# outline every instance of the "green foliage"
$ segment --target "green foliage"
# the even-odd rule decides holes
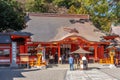
[[[45,12],[44,5],[44,0],[34,0],[34,11],[36,11]]]
[[[47,4],[48,3],[44,3],[49,1],[41,0],[29,0],[26,2],[26,6],[24,7],[26,7],[26,11],[29,12],[47,12],[47,7],[48,9]]]
[[[88,12],[84,5],[84,2],[81,0],[77,0],[73,2],[72,1],[72,6],[69,8],[68,13],[69,13],[73,14],[72,13],[75,14],[73,13],[80,14],[88,14]],[[74,9],[74,13],[72,10],[72,9]],[[73,7],[74,5],[74,8]],[[72,11],[73,12],[71,12],[71,11]]]
[[[69,9],[69,13],[73,13],[74,15],[74,13],[79,14],[89,14],[92,21],[95,26],[104,31],[109,31],[110,29],[111,24],[115,23],[116,24],[120,24],[120,2],[117,0],[114,1],[114,0],[111,2],[111,0],[110,1],[110,2],[107,0],[78,0],[80,1],[76,3],[80,3],[80,6],[78,7],[75,6],[75,4],[70,7]]]
[[[115,15],[114,21],[116,25],[119,24],[120,25],[120,1],[119,2],[117,2],[116,7],[114,10],[113,14]],[[116,0],[117,1],[117,0]]]
[[[111,19],[111,17],[109,13],[109,5],[107,0],[99,0],[101,1],[94,2],[94,1],[89,5],[86,6],[88,9],[90,16],[91,14],[91,19],[95,25],[97,27],[102,30],[107,31],[109,31],[110,25],[110,23],[113,23],[108,19]]]
[[[34,0],[27,0],[26,4],[25,5],[25,11],[30,12],[34,12]]]
[[[69,9],[68,13],[72,14],[76,14],[77,13],[76,9],[74,5],[72,5]]]
[[[0,0],[0,32],[4,31],[8,29],[17,30],[17,31],[22,29],[25,28],[24,15],[25,15],[22,11],[22,7],[21,9],[20,4],[15,1],[9,0],[4,1],[6,0]]]

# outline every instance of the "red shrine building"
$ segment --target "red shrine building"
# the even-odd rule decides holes
[[[29,13],[26,18],[27,22],[27,28],[19,32],[3,33],[0,34],[0,64],[11,64],[13,56],[12,53],[14,53],[15,50],[16,52],[16,57],[13,58],[16,58],[16,63],[18,63],[20,62],[19,55],[22,54],[29,54],[30,59],[36,60],[36,54],[37,52],[35,48],[40,44],[41,44],[41,46],[45,48],[45,54],[48,55],[50,54],[55,55],[56,51],[58,56],[58,61],[61,56],[64,55],[68,56],[70,52],[72,52],[76,50],[80,47],[85,50],[88,51],[89,51],[93,54],[88,54],[87,56],[89,60],[92,59],[96,61],[97,61],[100,59],[104,58],[105,45],[106,46],[108,46],[110,43],[106,41],[102,41],[104,35],[105,37],[106,35],[96,28],[89,19],[89,15],[74,15],[56,14],[45,14],[33,13]],[[16,47],[13,51],[14,45],[14,41],[16,45]]]

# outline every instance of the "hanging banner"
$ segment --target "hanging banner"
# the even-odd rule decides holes
[[[17,56],[16,58],[17,54],[16,56],[17,52],[17,43],[16,42],[12,42],[12,62],[11,67],[18,67],[18,65],[16,64],[16,60]]]
[[[45,61],[45,47],[43,47],[42,54],[42,61]]]

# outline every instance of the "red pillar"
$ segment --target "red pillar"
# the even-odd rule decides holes
[[[71,44],[71,52],[75,51],[77,46],[76,44]]]
[[[97,59],[101,57],[101,47],[98,47],[97,50]]]
[[[94,52],[95,54],[94,57],[96,61],[98,58],[98,54],[97,53],[98,49],[97,51],[98,45],[95,45],[94,48],[95,49]]]
[[[20,53],[25,53],[25,46],[24,45],[20,45]]]
[[[100,60],[101,59],[104,57],[104,47],[102,46],[100,47],[98,47],[98,52],[97,50],[98,54],[97,56]]]
[[[27,53],[28,53],[28,47],[27,42],[30,42],[30,38],[26,38],[25,43],[25,48],[24,52]]]
[[[60,52],[61,54],[60,49],[60,44],[58,44],[58,63],[60,63],[60,60],[59,59],[61,55]]]
[[[105,57],[104,56],[104,46],[101,46],[101,58]]]
[[[28,53],[28,47],[26,43],[25,46],[25,53]]]

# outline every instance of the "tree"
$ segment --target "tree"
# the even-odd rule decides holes
[[[70,12],[68,13],[72,13],[75,14],[73,13],[80,14],[89,14],[90,16],[90,18],[95,26],[100,29],[104,31],[109,31],[110,27],[113,23],[118,24],[120,23],[120,2],[117,0],[76,0],[76,2],[74,1],[72,6],[70,7],[68,11]]]
[[[9,0],[0,0],[0,32],[7,30],[6,31],[9,29],[16,30],[16,31],[21,30],[26,27],[24,19],[25,14],[24,14],[22,9],[19,3],[15,1]]]
[[[84,6],[85,4],[85,9],[87,9],[88,13],[91,17],[91,19],[94,25],[98,28],[104,31],[109,31],[110,29],[111,24],[114,22],[114,18],[115,16],[111,11],[111,7],[109,5],[109,1],[107,0],[83,0],[85,1]]]
[[[46,10],[44,8],[44,4],[45,4],[44,0],[34,0],[34,11],[37,12],[37,11],[40,12],[45,12]]]
[[[74,5],[73,5],[69,8],[68,13],[71,14],[76,14],[77,13],[76,9]]]
[[[74,5],[75,12],[72,13],[81,14],[88,14],[88,12],[86,8],[85,7],[85,3],[87,3],[83,1],[85,0],[74,0],[76,1],[72,1],[71,4],[72,4],[69,9],[68,12],[69,14],[71,10]]]
[[[111,4],[109,4],[111,8],[111,11],[113,18],[114,21],[113,21],[115,25],[120,24],[120,1],[118,0],[112,0],[108,2]]]
[[[107,0],[100,0],[102,1],[93,2],[93,6],[92,7],[89,11],[89,13],[91,16],[91,18],[96,27],[97,27],[102,30],[107,31],[109,31],[110,26],[112,21],[111,20],[111,14],[109,12],[109,5]]]

